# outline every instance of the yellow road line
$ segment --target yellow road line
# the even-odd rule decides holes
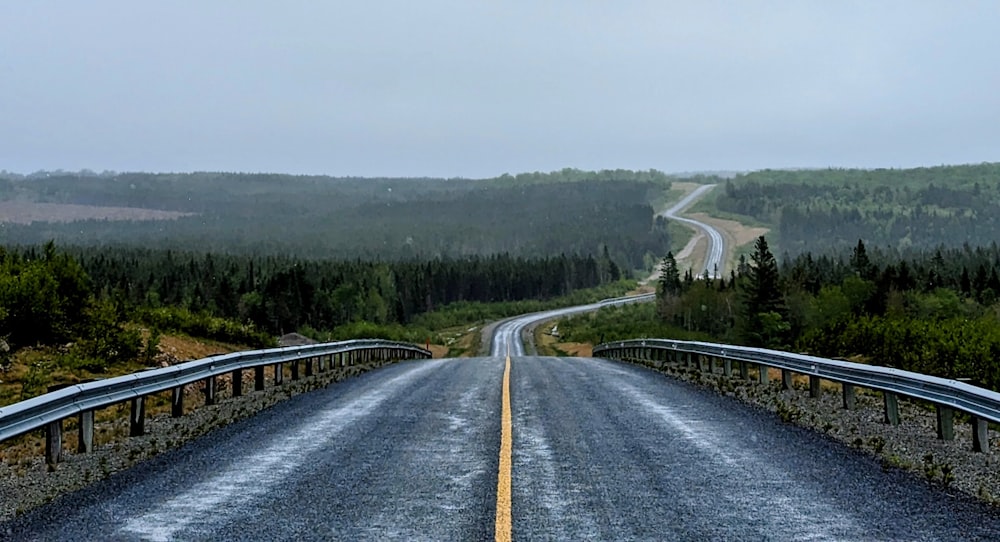
[[[495,532],[495,541],[509,542],[512,538],[511,491],[512,437],[512,420],[510,396],[510,377],[511,361],[508,345],[503,379],[502,400],[501,445],[500,447]]]

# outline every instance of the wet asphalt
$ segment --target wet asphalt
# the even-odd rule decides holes
[[[783,424],[774,416],[640,367],[605,360],[516,356],[512,359],[511,390],[513,421],[513,536],[522,540],[1000,540],[1000,517],[985,505],[946,494],[898,471],[884,471],[878,462],[814,433]],[[486,540],[494,535],[503,357],[401,362],[294,398],[43,507],[0,528],[0,540]]]

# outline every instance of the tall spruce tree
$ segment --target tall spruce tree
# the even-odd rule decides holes
[[[671,251],[661,261],[658,295],[659,297],[680,295],[682,289],[682,283],[678,266],[675,258]]]
[[[746,270],[746,280],[741,282],[743,313],[740,325],[740,335],[745,342],[753,346],[765,346],[776,347],[781,346],[783,337],[788,328],[784,320],[784,309],[778,265],[775,258],[771,252],[764,236],[760,236],[755,243],[753,252]]]

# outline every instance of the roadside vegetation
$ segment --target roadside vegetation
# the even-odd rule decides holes
[[[1000,391],[1000,261],[1000,248],[959,249],[918,252],[904,259],[882,253],[870,254],[860,240],[847,255],[814,257],[809,253],[778,264],[764,237],[760,237],[749,260],[743,260],[728,278],[718,279],[681,274],[671,255],[664,259],[655,305],[603,309],[595,314],[567,318],[558,324],[562,340],[593,343],[628,338],[654,337],[713,341],[804,352],[827,357],[840,357],[948,378],[966,378],[979,385]]]
[[[295,331],[323,341],[359,338],[381,338],[424,344],[445,344],[451,354],[466,353],[452,348],[454,343],[479,345],[461,338],[458,331],[506,316],[619,296],[635,286],[608,256],[575,256],[533,259],[504,256],[395,262],[333,261],[204,254],[118,248],[61,251],[51,242],[41,247],[0,249],[0,405],[43,394],[48,386],[125,373],[173,360],[159,359],[163,336],[186,336],[219,343],[222,350],[276,346],[276,336]]]

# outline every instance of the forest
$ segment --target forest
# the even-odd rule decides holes
[[[904,257],[895,252],[868,249],[863,241],[856,241],[854,248],[835,255],[805,253],[778,263],[765,238],[760,237],[750,255],[724,280],[681,273],[671,255],[663,259],[656,305],[601,310],[602,314],[576,317],[559,324],[564,340],[594,343],[634,337],[662,337],[760,346],[828,357],[839,357],[949,378],[968,378],[974,383],[1000,391],[1000,371],[995,370],[1000,356],[1000,248],[996,245],[915,251]]]
[[[507,255],[401,262],[323,261],[284,257],[233,256],[136,249],[58,250],[52,242],[40,248],[0,249],[0,334],[10,348],[71,342],[82,338],[80,356],[97,365],[135,357],[140,343],[127,323],[135,319],[157,329],[173,329],[224,341],[261,346],[270,344],[276,335],[306,328],[325,330],[356,322],[408,324],[416,316],[458,302],[500,302],[555,298],[575,291],[620,281],[622,271],[606,256],[560,256],[527,260]],[[87,341],[120,341],[104,347],[85,348]]]
[[[41,172],[28,176],[0,175],[0,201],[70,204],[151,209],[189,213],[173,220],[128,221],[92,220],[68,222],[0,223],[0,245],[38,245],[54,239],[60,246],[135,246],[241,255],[289,256],[312,259],[355,259],[387,261],[509,254],[516,257],[549,257],[560,254],[593,255],[606,248],[616,263],[627,269],[645,269],[656,263],[670,246],[665,222],[655,219],[651,202],[663,197],[670,188],[670,177],[656,171],[611,170],[595,172],[567,169],[555,172],[506,175],[491,179],[375,179],[228,173],[159,174],[137,173]]]
[[[853,170],[843,169],[811,170],[765,170],[740,175],[724,182],[724,189],[714,202],[719,210],[769,225],[777,232],[773,240],[777,252],[793,257],[808,252],[814,254],[834,254],[849,249],[861,238],[869,247],[904,253],[932,250],[938,247],[987,246],[1000,237],[1000,164],[987,164],[908,169]]]

